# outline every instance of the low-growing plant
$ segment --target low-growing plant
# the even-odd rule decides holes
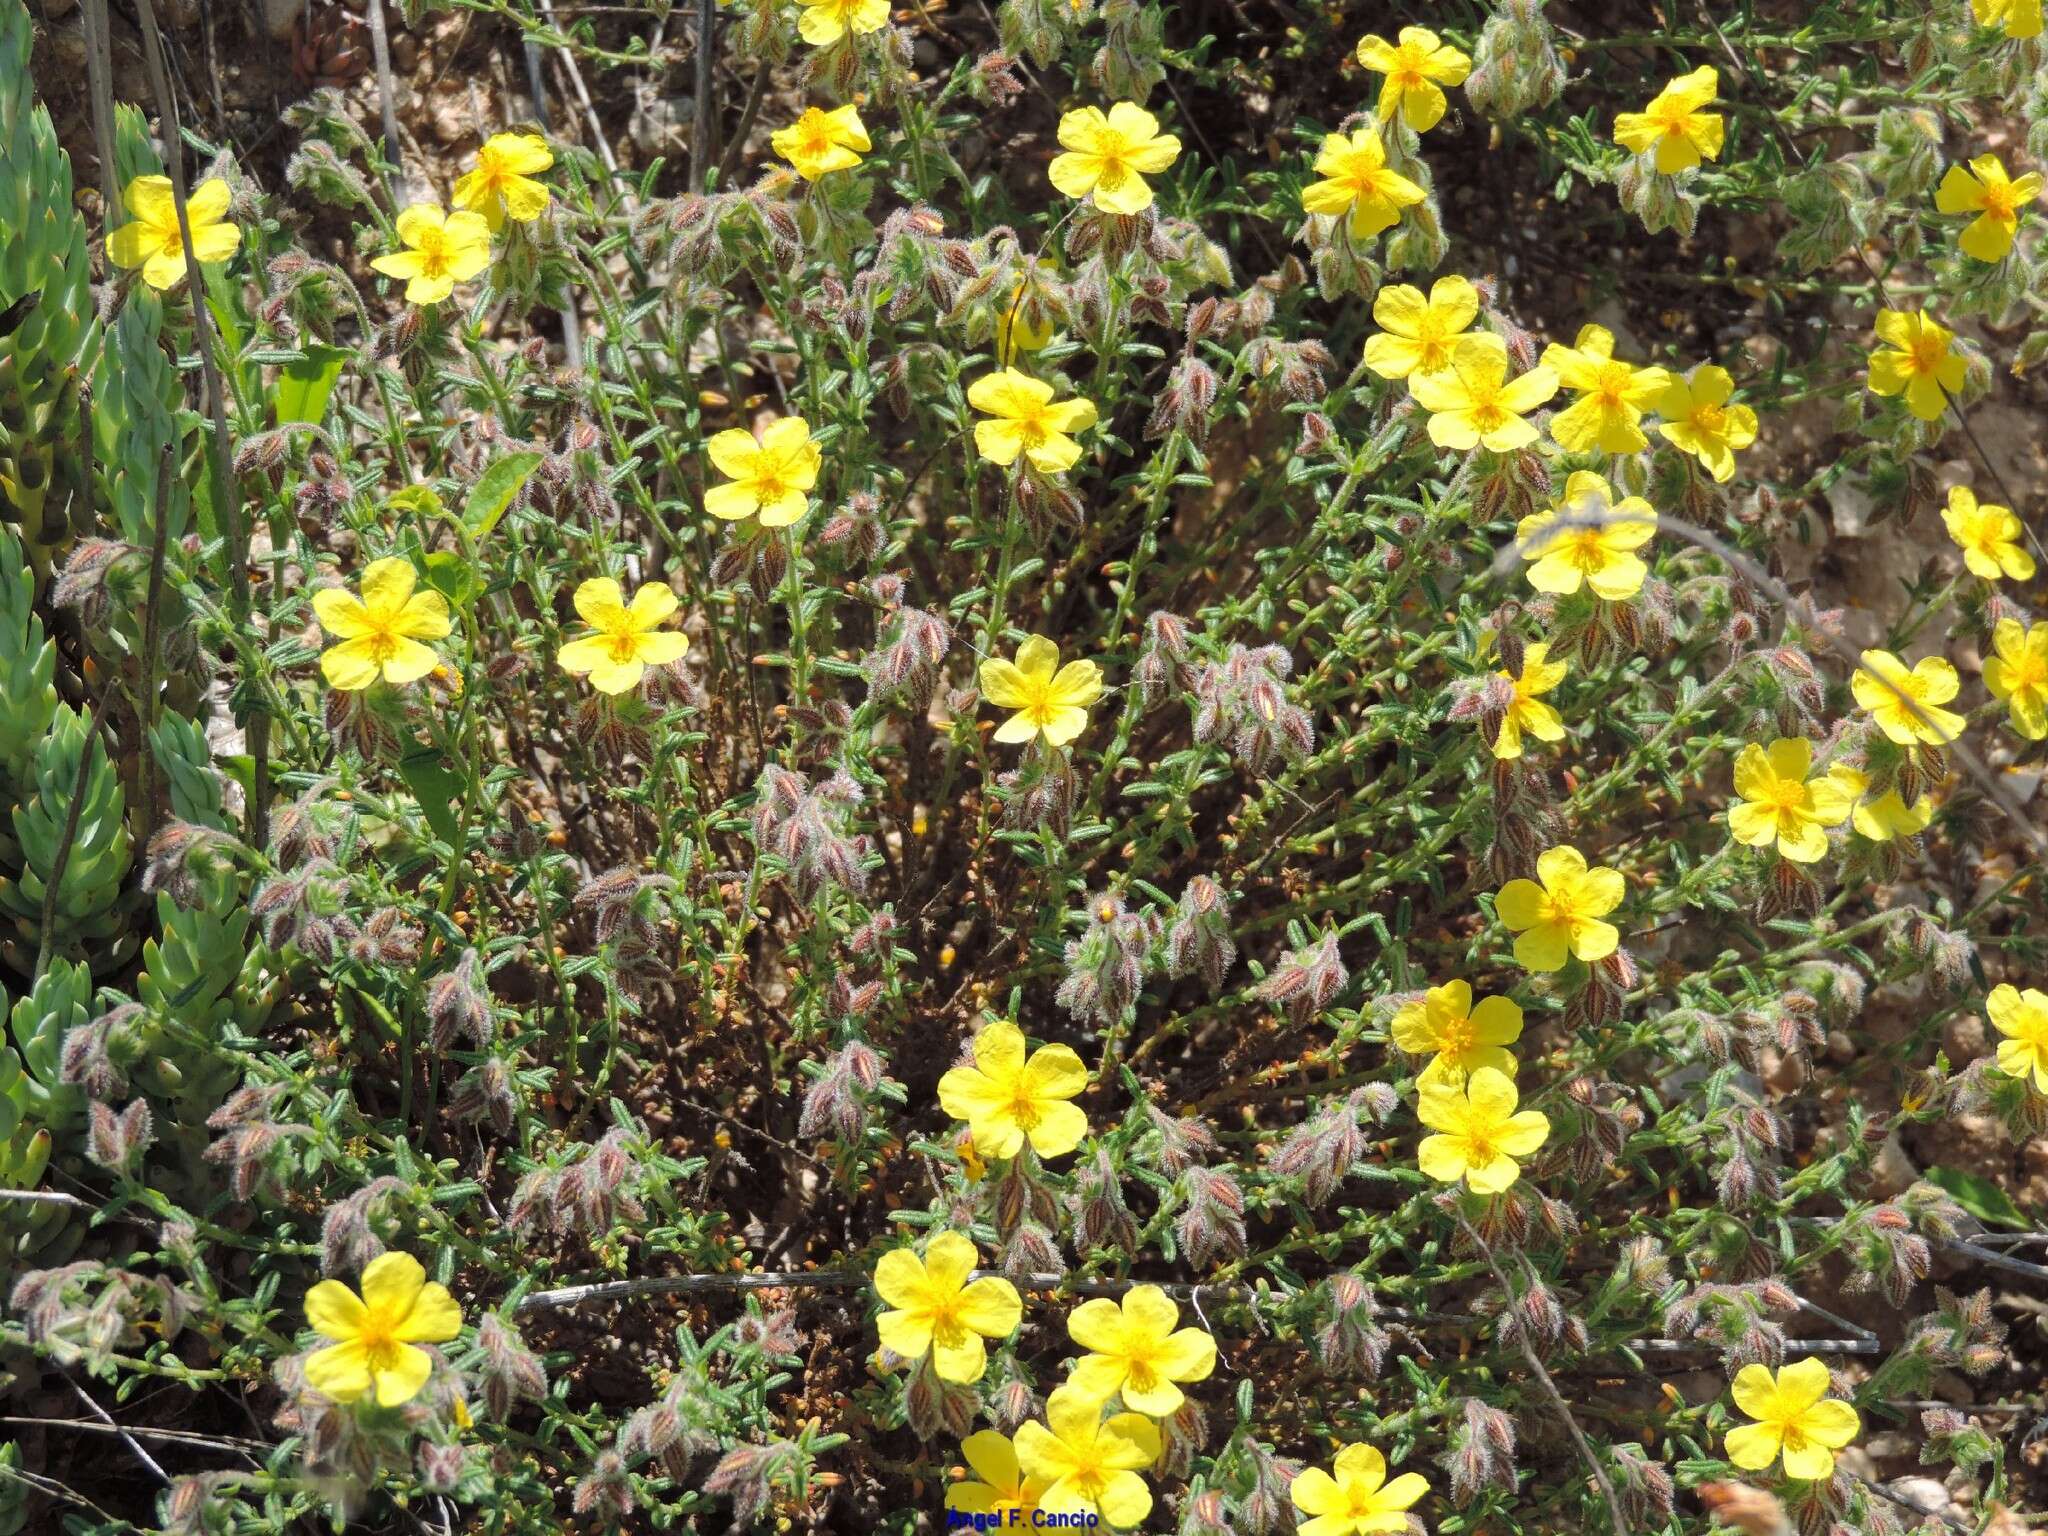
[[[384,10],[368,0],[375,75],[299,94],[275,152],[219,134],[150,3],[137,18],[146,108],[118,103],[105,0],[84,0],[85,105],[67,153],[27,12],[0,0],[0,1236],[16,1443],[0,1446],[0,1530],[891,1530],[1062,1524],[1212,1534],[2021,1531],[2040,1486],[2037,1236],[2048,1134],[2048,944],[2042,939],[2048,652],[2038,561],[2048,261],[2039,206],[2048,88],[2039,0],[1644,8],[1523,0],[1423,8],[1013,0],[969,11],[840,0],[600,8],[495,0],[400,8],[414,39],[530,74],[451,164],[399,138]],[[676,161],[617,135],[687,65],[696,93]],[[360,72],[346,23],[302,17],[300,75]]]

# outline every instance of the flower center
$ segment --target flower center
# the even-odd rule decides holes
[[[1609,561],[1609,552],[1606,548],[1602,528],[1579,530],[1571,536],[1569,558],[1573,566],[1582,572],[1593,573],[1603,570]]]
[[[1098,153],[1100,164],[1097,181],[1100,188],[1113,193],[1120,189],[1133,174],[1125,160],[1126,146],[1120,144],[1100,146]]]
[[[2012,218],[2019,201],[2015,195],[2010,183],[1985,183],[1983,187],[1983,210],[1985,214],[2001,222]]]
[[[1020,1085],[1009,1102],[1009,1116],[1019,1128],[1027,1132],[1036,1128],[1042,1119],[1041,1109],[1037,1101]]]
[[[385,621],[363,638],[366,642],[373,658],[380,666],[394,658],[400,649],[401,638],[389,622]]]
[[[1613,365],[1599,370],[1592,393],[1604,407],[1612,410],[1621,408],[1625,403],[1625,393],[1632,380],[1633,370],[1625,365]]]
[[[429,228],[421,231],[416,248],[421,258],[424,277],[438,277],[447,274],[452,254],[452,244],[441,229]]]
[[[1446,1055],[1461,1056],[1471,1051],[1476,1043],[1476,1032],[1470,1016],[1448,1021],[1441,1025],[1439,1031],[1439,1050]]]
[[[1468,413],[1473,423],[1482,433],[1496,430],[1508,422],[1510,414],[1500,403],[1501,390],[1499,386],[1487,385],[1473,385],[1468,388],[1469,400]]]
[[[941,1298],[928,1299],[924,1308],[924,1315],[930,1324],[936,1345],[952,1348],[963,1340],[966,1330],[958,1315],[961,1303],[960,1293]]]
[[[1678,137],[1684,134],[1691,113],[1686,108],[1676,105],[1666,105],[1654,114],[1654,119],[1665,137]]]
[[[1015,429],[1026,449],[1035,449],[1043,446],[1051,435],[1052,429],[1044,412],[1035,408],[1013,418]],[[1109,185],[1106,177],[1103,184]]]
[[[2008,667],[2007,674],[2012,683],[2014,692],[2048,688],[2048,658],[2031,651],[2022,656],[2020,661]]]
[[[1808,807],[1808,790],[1804,782],[1788,778],[1773,781],[1765,791],[1765,802],[1781,813],[1803,811]]]
[[[1948,349],[1947,340],[1923,331],[1914,341],[1911,351],[1912,365],[1915,371],[1924,374],[1934,374],[1945,359]]]
[[[1703,403],[1694,407],[1692,414],[1692,423],[1697,430],[1704,434],[1719,435],[1724,428],[1726,420],[1726,410],[1720,405]]]

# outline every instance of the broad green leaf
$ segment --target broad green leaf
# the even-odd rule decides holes
[[[485,469],[473,486],[463,509],[462,522],[472,539],[480,542],[490,533],[541,461],[542,455],[530,450],[507,455],[496,460]]]
[[[304,358],[283,365],[275,396],[276,422],[281,425],[290,422],[318,423],[323,417],[345,361],[349,355],[346,350],[314,343],[306,346]]]
[[[465,786],[464,779],[450,767],[439,749],[432,746],[417,746],[403,757],[399,764],[400,775],[412,792],[422,815],[436,834],[453,848],[460,834],[458,812]]]
[[[1924,1178],[1951,1195],[1964,1210],[1986,1224],[2017,1230],[2028,1230],[2032,1224],[2003,1190],[1989,1180],[1962,1170],[1936,1165],[1925,1170]]]
[[[481,581],[473,566],[464,556],[452,552],[440,551],[425,555],[425,579],[428,586],[441,593],[453,607],[467,606],[481,589]]]

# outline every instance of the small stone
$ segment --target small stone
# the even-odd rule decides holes
[[[1948,1490],[1942,1483],[1928,1477],[1905,1477],[1889,1483],[1890,1490],[1920,1511],[1923,1516],[1955,1518],[1959,1513]]]
[[[273,41],[284,42],[292,36],[294,26],[307,10],[303,0],[260,0],[259,10],[264,30]]]
[[[1943,1028],[1943,1047],[1953,1065],[1960,1066],[1986,1054],[1990,1048],[1983,1019],[1975,1013],[1960,1013],[1951,1018]]]
[[[1886,1137],[1873,1161],[1870,1176],[1872,1186],[1871,1193],[1883,1199],[1902,1193],[1920,1179],[1920,1172],[1894,1132]]]

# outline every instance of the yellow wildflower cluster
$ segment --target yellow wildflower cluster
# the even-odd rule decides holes
[[[1070,1513],[1120,1528],[1137,1528],[1150,1514],[1154,1498],[1142,1474],[1160,1457],[1163,1441],[1157,1421],[1172,1417],[1186,1400],[1182,1385],[1206,1379],[1216,1367],[1216,1340],[1203,1329],[1180,1327],[1179,1307],[1159,1286],[1139,1284],[1118,1298],[1096,1297],[1074,1308],[1067,1318],[1068,1336],[1084,1352],[1071,1361],[1067,1379],[1047,1395],[1043,1418],[1022,1424],[1013,1438],[988,1429],[966,1437],[961,1450],[971,1475],[947,1489],[946,1507],[966,1513],[1005,1516],[1012,1524],[1031,1525],[1034,1511]],[[876,1293],[887,1306],[876,1319],[881,1342],[887,1353],[913,1363],[929,1358],[940,1381],[966,1384],[980,1380],[987,1367],[987,1341],[1008,1339],[1022,1322],[1022,1302],[1012,1283],[997,1276],[974,1277],[974,1244],[956,1232],[940,1232],[929,1241],[923,1258],[907,1247],[884,1254],[875,1274]]]

